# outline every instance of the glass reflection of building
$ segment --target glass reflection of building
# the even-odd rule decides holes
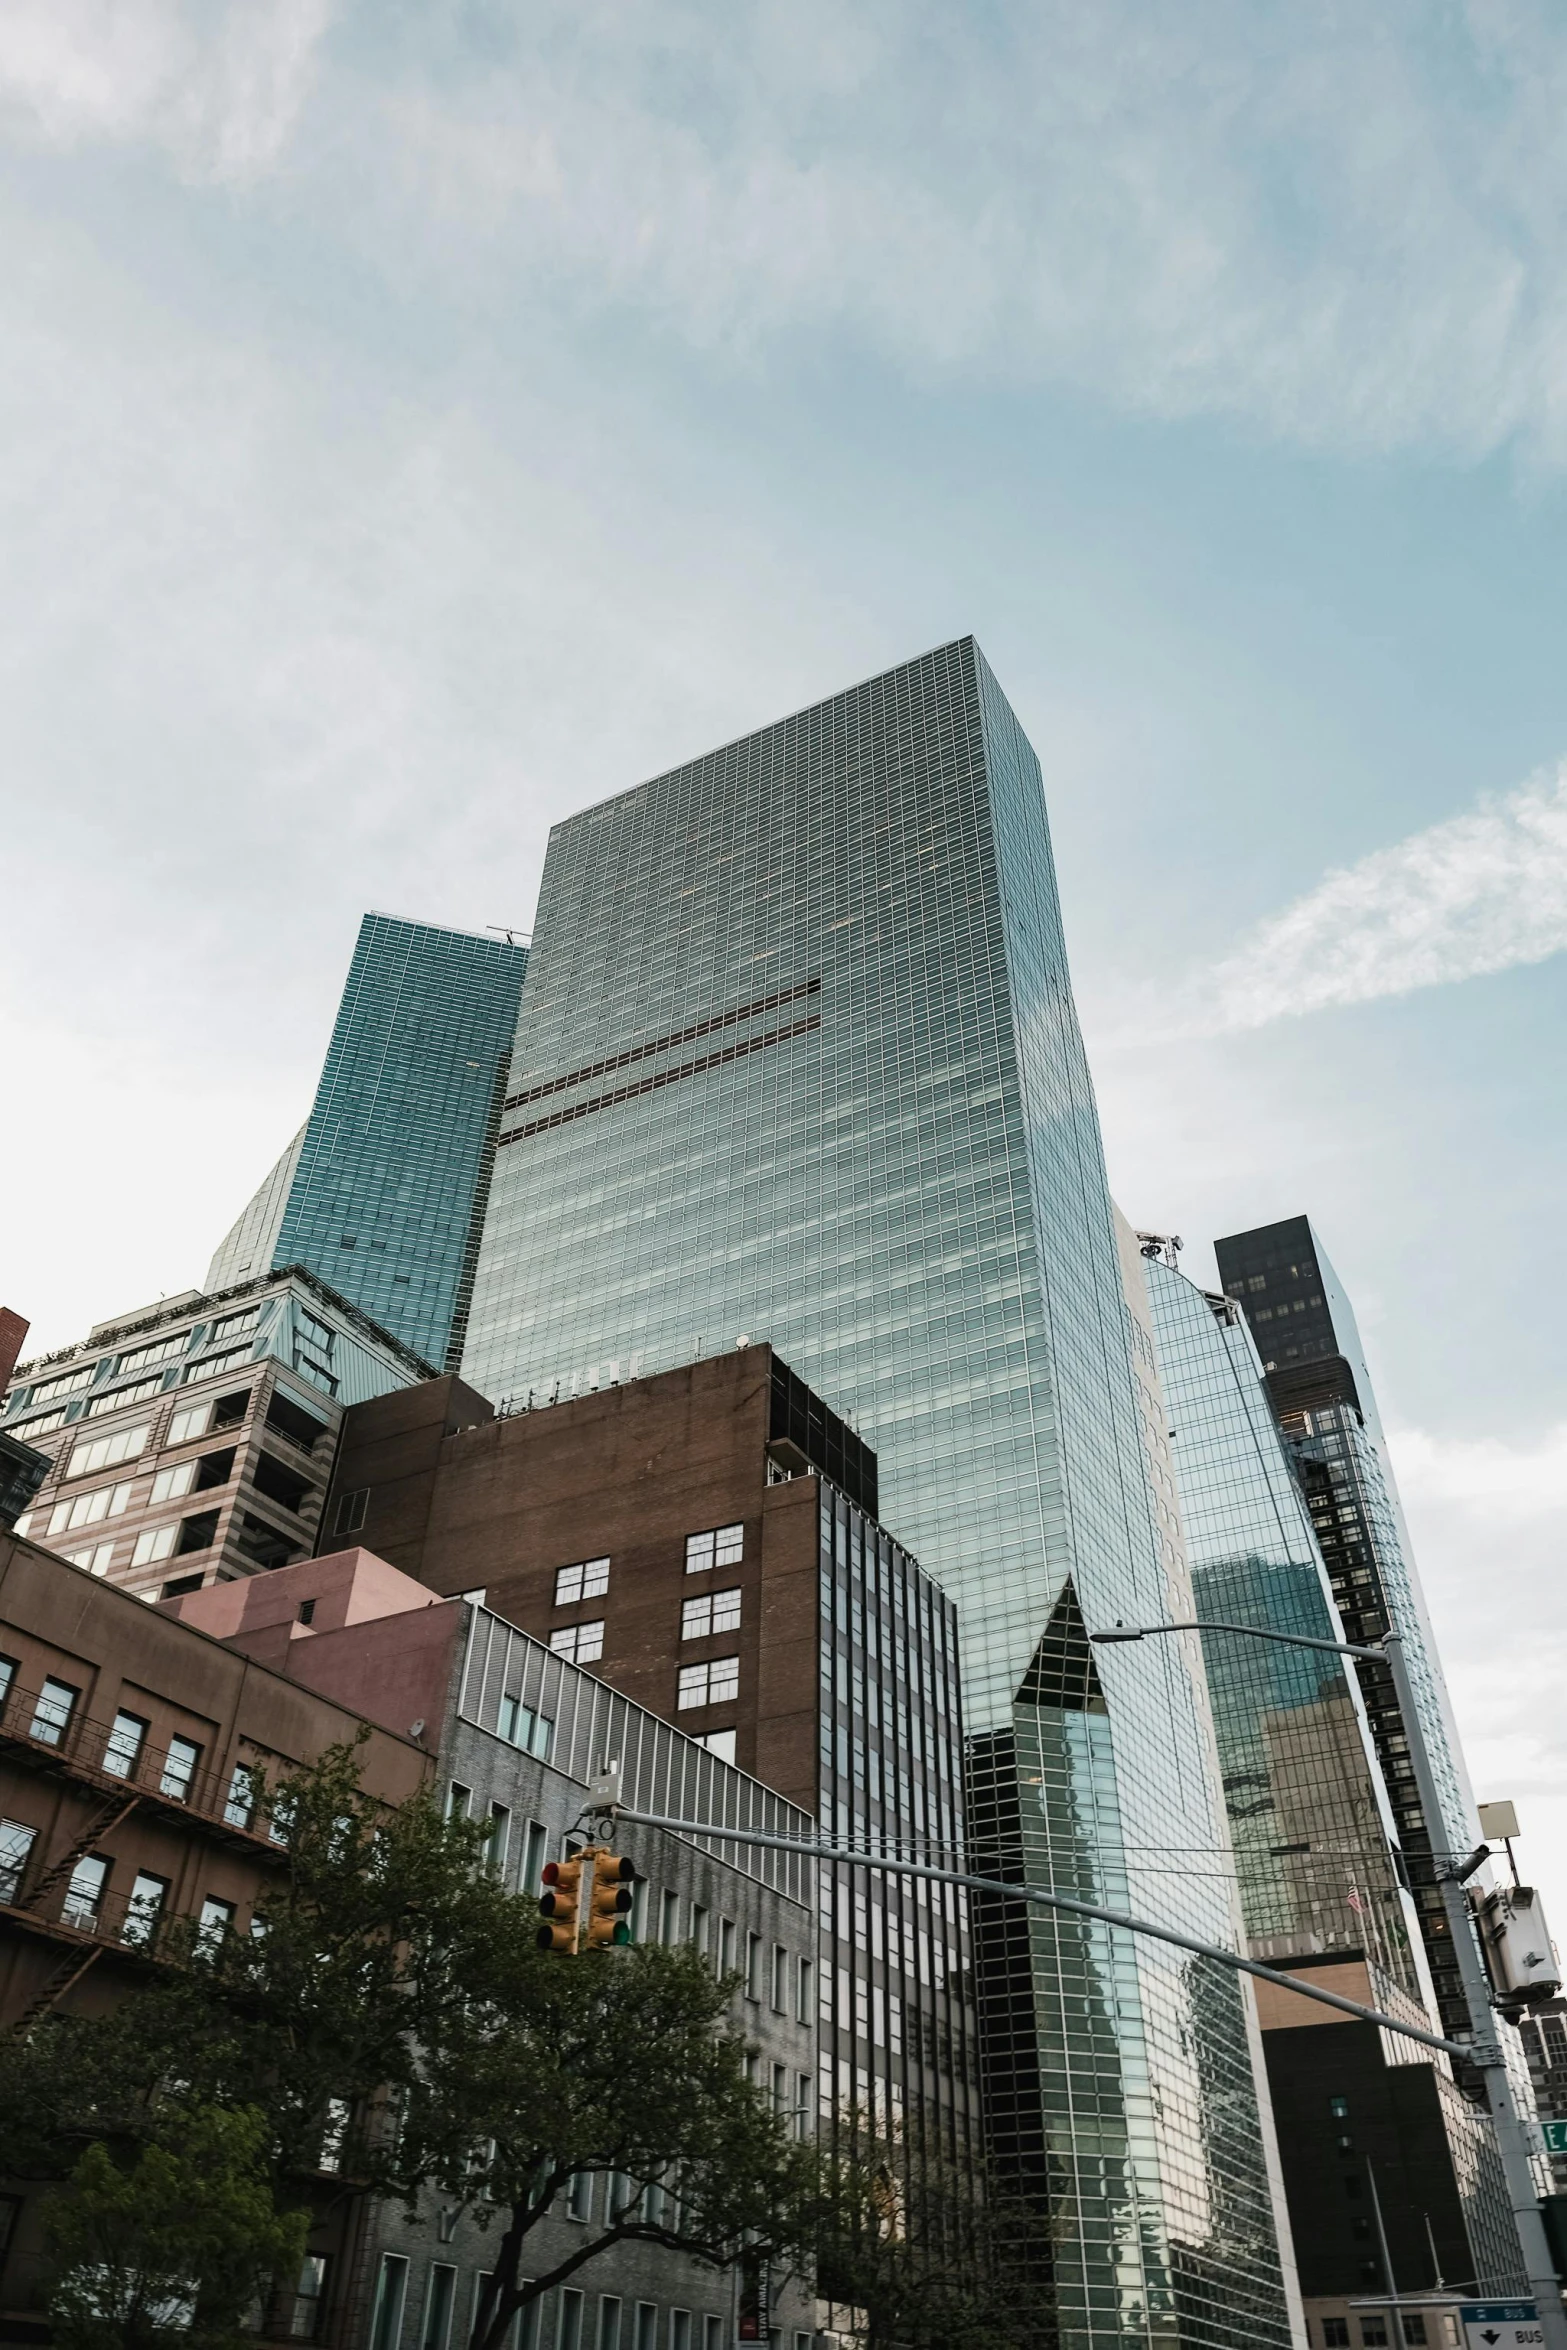
[[[1431,1853],[1466,1857],[1480,1841],[1477,1818],[1361,1343],[1351,1307],[1308,1219],[1302,1216],[1217,1241],[1216,1254],[1225,1290],[1244,1310],[1262,1363],[1273,1411],[1298,1473],[1347,1638],[1372,1645],[1394,1624],[1400,1630],[1444,1815],[1432,1833],[1416,1788],[1401,1711],[1386,1666],[1362,1659],[1356,1670],[1418,1911],[1444,2030],[1466,2032],[1467,2019]]]
[[[1224,1883],[1167,1866],[1170,1847],[1225,1835],[1201,1680],[1175,1643],[1090,1656],[1082,1625],[1167,1613],[1093,1093],[1072,1005],[1038,763],[974,643],[966,638],[617,796],[552,832],[462,1372],[495,1397],[566,1394],[764,1336],[878,1448],[886,1513],[959,1606],[976,1847],[1037,1881],[1226,1939],[1234,1915]],[[1204,1979],[1199,2017],[1186,1961],[1157,1943],[1015,1909],[1006,1933],[975,1932],[993,2146],[1049,2208],[1048,2289],[1064,2343],[1280,2344],[1290,2338],[1244,1997],[1233,1976]]]
[[[1394,1832],[1348,1659],[1212,1632],[1202,1642],[1251,1954],[1279,1961],[1337,1950],[1364,1950],[1382,1972],[1418,1998],[1422,1991],[1392,1849]],[[1149,1257],[1144,1266],[1171,1434],[1194,1602],[1199,1615],[1317,1639],[1343,1637],[1312,1523],[1274,1422],[1256,1353],[1238,1306],[1205,1292],[1162,1258]]]
[[[302,1264],[435,1366],[454,1370],[460,1360],[527,949],[513,942],[372,913],[364,916],[311,1114],[230,1230],[209,1267],[209,1293],[275,1269]]]

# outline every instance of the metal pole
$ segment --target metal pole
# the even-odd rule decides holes
[[[1440,2051],[1468,2060],[1472,2053],[1469,2045],[1444,2038],[1225,1948],[1212,1945],[1174,1929],[1062,1895],[1010,1881],[988,1879],[937,1866],[759,1831],[650,1813],[617,1805],[606,1807],[602,1816],[677,1833],[789,1851],[818,1859],[961,1886],[974,1891],[1020,1899],[1164,1941]]]
[[[1452,1857],[1443,1854],[1442,1809],[1399,1631],[1389,1630],[1381,1648],[1390,1669],[1408,1743],[1410,1758],[1427,1827],[1473,2038],[1469,2059],[1482,2074],[1526,2276],[1535,2297],[1546,2350],[1567,2350],[1567,2318],[1539,2204],[1526,2126],[1517,2109],[1494,2015],[1491,1994],[1468,1897],[1452,1871]]]

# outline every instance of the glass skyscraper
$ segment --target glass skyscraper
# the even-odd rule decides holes
[[[1176,1642],[1093,1653],[1083,1627],[1168,1614],[1095,1106],[1070,993],[1039,765],[976,645],[965,638],[589,809],[552,832],[462,1371],[494,1399],[575,1393],[764,1336],[878,1448],[884,1515],[958,1603],[976,1832],[988,1856],[1046,1886],[1228,1939],[1235,1928],[1228,1884],[1184,1857],[1227,1846],[1203,1691]],[[1036,1910],[997,1943],[1000,1967],[981,1977],[992,2142],[1049,2209],[1048,2285],[1064,2344],[1280,2345],[1291,2338],[1245,1994],[1233,1974],[1150,1941]]]
[[[318,1275],[437,1369],[455,1369],[461,1357],[499,1117],[529,950],[512,942],[371,913],[364,916],[311,1115],[226,1237],[208,1273],[209,1290],[295,1263]]]

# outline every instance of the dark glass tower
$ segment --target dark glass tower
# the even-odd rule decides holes
[[[574,1394],[764,1337],[877,1448],[883,1509],[959,1607],[974,1839],[982,1859],[1040,1884],[1227,1940],[1234,1921],[1223,1881],[1167,1866],[1171,1847],[1225,1842],[1202,1679],[1174,1642],[1091,1653],[1083,1627],[1171,1612],[1133,1386],[1131,1346],[1094,1101],[1070,992],[1039,765],[977,647],[965,638],[583,812],[552,832],[463,1372],[494,1398]],[[1244,1995],[1234,1976],[1143,1939],[1014,1908],[1005,1932],[976,1929],[990,2134],[997,2150],[1050,2212],[1047,2294],[1065,2344],[1281,2345],[1290,2334]],[[853,1790],[852,1831],[895,1834],[874,1783]]]
[[[436,1368],[455,1368],[461,1356],[503,1093],[529,950],[511,942],[370,913],[364,917],[311,1115],[221,1246],[208,1277],[208,1289],[297,1263],[314,1272]]]
[[[1388,1668],[1371,1660],[1356,1665],[1416,1902],[1446,2032],[1466,2033],[1468,2026],[1432,1855],[1466,1857],[1481,1839],[1449,1699],[1405,1527],[1365,1357],[1351,1307],[1307,1217],[1299,1216],[1215,1242],[1224,1291],[1243,1308],[1261,1359],[1273,1407],[1305,1494],[1347,1638],[1374,1644],[1392,1624],[1401,1631],[1445,1816],[1435,1824],[1425,1819],[1408,1756],[1407,1737]]]

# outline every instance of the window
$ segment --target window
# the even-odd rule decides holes
[[[584,2350],[582,2335],[582,2323],[584,2296],[580,2290],[567,2287],[561,2290],[557,2350]]]
[[[1388,2342],[1387,2322],[1383,2316],[1366,2314],[1361,2319],[1361,2338],[1366,2350],[1384,2350]]]
[[[166,1755],[159,1791],[164,1796],[183,1803],[188,1799],[193,1778],[200,1759],[202,1749],[196,1742],[181,1736],[171,1738]]]
[[[743,1525],[733,1525],[688,1536],[686,1543],[686,1573],[696,1573],[739,1564],[743,1556]]]
[[[601,2296],[599,2309],[596,2350],[620,2350],[622,2303],[618,2297]]]
[[[679,1899],[676,1893],[667,1889],[661,1892],[659,1941],[666,1946],[673,1946],[678,1938],[678,1917]]]
[[[1404,2341],[1415,2350],[1422,2350],[1427,2341],[1427,2329],[1424,2315],[1419,2313],[1405,2313],[1402,2318]]]
[[[1348,2350],[1349,2340],[1349,2327],[1347,2318],[1327,2317],[1322,2320],[1322,2337],[1324,2350]]]
[[[785,1947],[774,1944],[772,1951],[770,1991],[770,2004],[773,2011],[781,2014],[787,2012],[787,1990],[789,1953]]]
[[[731,1657],[681,1668],[678,1681],[677,1710],[684,1710],[732,1701],[738,1696],[739,1658]]]
[[[30,1729],[30,1736],[40,1743],[51,1746],[61,1746],[70,1723],[79,1690],[51,1676],[45,1679],[36,1702]]]
[[[592,2221],[594,2175],[590,2170],[574,2173],[566,2190],[566,2215],[571,2219],[585,2224]]]
[[[108,1859],[89,1854],[77,1861],[71,1875],[61,1912],[62,1920],[83,1930],[91,1930],[96,1920],[110,1868]]]
[[[672,2309],[671,2314],[669,2340],[670,2350],[692,2350],[691,2312],[681,2309]]]
[[[158,1471],[154,1478],[149,1500],[154,1504],[182,1497],[190,1491],[195,1481],[197,1462],[192,1459]]]
[[[255,1327],[260,1317],[260,1307],[256,1306],[224,1317],[214,1323],[209,1334],[209,1340],[213,1341],[236,1336]]]
[[[10,1433],[30,1442],[64,1425],[69,1417],[67,1411],[63,1407],[28,1420],[8,1423]]]
[[[351,2106],[348,2100],[338,2097],[328,2098],[317,2168],[324,2173],[339,2174],[342,2169],[342,2153],[351,2117]]]
[[[805,1956],[797,1960],[796,1978],[795,2018],[798,2022],[807,2023],[813,2020],[812,2003],[812,1961]]]
[[[736,1748],[737,1732],[732,1728],[711,1732],[695,1737],[693,1742],[727,1764],[734,1765],[736,1761]]]
[[[137,1535],[130,1563],[133,1567],[160,1561],[174,1554],[179,1529],[177,1524],[172,1523],[159,1527],[147,1528]]]
[[[76,1444],[64,1473],[67,1478],[73,1478],[138,1457],[145,1449],[150,1431],[150,1423],[144,1423],[121,1429]]]
[[[734,1922],[726,1918],[720,1918],[718,1957],[718,1971],[725,1976],[735,1971],[736,1928]]]
[[[446,1811],[446,1818],[466,1820],[470,1817],[472,1798],[471,1788],[455,1780],[449,1783]]]
[[[789,2102],[789,2090],[788,2067],[779,2063],[773,2063],[771,2070],[771,2098],[774,2111],[779,2118],[787,2118]]]
[[[608,1558],[601,1558],[559,1568],[555,1581],[555,1605],[560,1606],[604,1596],[608,1589],[610,1563]]]
[[[333,1352],[337,1333],[333,1327],[302,1307],[296,1306],[296,1318],[302,1337],[320,1352],[329,1355]]]
[[[203,1901],[199,1915],[197,1937],[198,1947],[210,1950],[219,1946],[232,1927],[236,1906],[233,1902],[210,1896]]]
[[[409,2263],[407,2257],[383,2253],[377,2276],[370,2332],[370,2350],[398,2350],[402,2331]]]
[[[527,1829],[520,1883],[525,1890],[537,1891],[540,1887],[545,1855],[547,1848],[547,1830],[541,1822],[529,1821]]]
[[[294,1369],[328,1394],[335,1396],[338,1391],[338,1381],[328,1366],[313,1357],[301,1348],[295,1348],[293,1363]]]
[[[168,1888],[167,1881],[147,1872],[138,1872],[134,1880],[121,1935],[122,1942],[130,1946],[144,1946],[152,1940]]]
[[[189,1328],[119,1356],[115,1376],[123,1376],[155,1364],[167,1362],[186,1350],[192,1334]]]
[[[314,2342],[320,2338],[326,2309],[329,2262],[327,2255],[307,2254],[303,2260],[296,2288],[290,2327],[291,2337]]]
[[[813,2099],[813,2079],[809,2073],[798,2073],[796,2077],[796,2093],[794,2115],[794,2133],[800,2140],[809,2138]]]
[[[213,1406],[208,1402],[184,1408],[173,1415],[165,1441],[166,1446],[173,1446],[206,1434]]]
[[[62,1553],[68,1562],[97,1576],[105,1576],[112,1561],[115,1545],[111,1540],[74,1551]]]
[[[31,1400],[35,1403],[76,1393],[91,1384],[99,1367],[96,1361],[88,1365],[33,1387]]]
[[[497,1802],[492,1802],[490,1808],[490,1833],[486,1856],[487,1864],[496,1875],[504,1876],[509,1856],[511,1825],[511,1813],[509,1808]]]
[[[252,1765],[242,1762],[235,1765],[224,1811],[225,1823],[240,1828],[249,1828],[254,1814],[257,1798],[256,1772]]]
[[[657,2306],[638,2302],[635,2314],[635,2336],[632,2350],[656,2350]]]
[[[763,1937],[754,1932],[748,1932],[746,1938],[745,1994],[748,1999],[759,2002],[761,1997]]]
[[[423,2323],[421,2331],[421,2350],[446,2350],[450,2334],[455,2296],[456,2269],[453,2265],[432,2263],[428,2275]]]
[[[370,1488],[363,1488],[342,1494],[339,1498],[334,1518],[334,1531],[338,1535],[359,1532],[365,1524]]]
[[[18,1899],[28,1860],[37,1835],[36,1828],[8,1818],[0,1818],[0,1902],[15,1903]]]
[[[549,1644],[552,1652],[574,1663],[581,1664],[598,1660],[603,1652],[604,1621],[600,1619],[578,1625],[560,1628],[551,1634]]]
[[[109,1775],[128,1779],[136,1769],[150,1725],[146,1720],[121,1709],[116,1714],[105,1748],[102,1767]]]
[[[0,1654],[0,1714],[4,1711],[18,1668],[17,1660]]]
[[[129,1385],[92,1398],[86,1406],[85,1418],[96,1417],[146,1400],[161,1391],[163,1383],[162,1374],[155,1374]]]
[[[736,1631],[741,1621],[741,1589],[735,1588],[701,1595],[685,1602],[682,1607],[681,1638],[685,1640]]]
[[[1334,2118],[1343,2119],[1348,2117],[1349,2109],[1347,2098],[1336,2096],[1329,2099],[1329,2112]]]
[[[128,1481],[111,1487],[98,1488],[91,1492],[77,1495],[54,1506],[49,1515],[47,1532],[51,1537],[120,1514],[129,1506],[133,1485]]]
[[[204,1358],[191,1364],[184,1373],[184,1382],[191,1383],[225,1373],[248,1362],[251,1352],[250,1345],[242,1344]]]

